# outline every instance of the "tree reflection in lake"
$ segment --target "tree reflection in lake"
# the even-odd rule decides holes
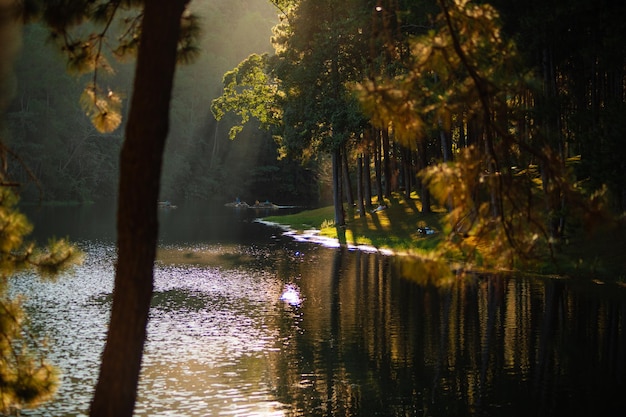
[[[623,325],[626,312],[623,288],[606,289],[549,279],[528,279],[508,277],[463,278],[438,286],[432,284],[420,285],[397,276],[399,261],[375,255],[337,250],[324,252],[315,269],[302,274],[301,287],[308,301],[302,308],[302,320],[282,334],[290,340],[281,356],[276,391],[281,402],[289,404],[294,415],[426,415],[443,416],[484,415],[520,416],[539,415],[611,415],[624,409],[626,402],[621,394],[626,386],[624,356],[626,338]]]
[[[230,415],[323,416],[559,416],[616,415],[626,409],[626,328],[626,289],[619,286],[511,276],[424,279],[406,259],[295,242],[275,229],[255,223],[249,216],[180,207],[163,218],[161,260],[156,266],[155,292],[136,416],[180,415],[185,416]],[[110,239],[97,240],[103,228],[101,212],[60,215],[56,207],[52,223],[43,211],[34,217],[48,228],[65,230],[87,250],[87,262],[74,274],[51,284],[19,279],[14,290],[24,293],[34,322],[50,335],[51,359],[60,365],[65,375],[57,401],[24,415],[74,416],[86,412],[95,379],[110,305],[115,250]],[[280,299],[289,284],[298,292],[299,304]],[[83,225],[64,228],[61,219]]]

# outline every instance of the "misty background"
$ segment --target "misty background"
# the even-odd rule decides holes
[[[320,198],[316,172],[292,161],[277,159],[276,145],[269,133],[261,130],[252,123],[233,141],[228,138],[229,118],[216,122],[210,110],[211,101],[222,93],[222,75],[252,53],[272,52],[272,27],[278,23],[278,12],[267,0],[195,0],[191,10],[201,18],[202,33],[199,42],[200,54],[193,64],[180,66],[177,71],[170,118],[170,131],[164,159],[161,199],[176,202],[184,200],[212,200],[224,202],[238,198],[249,202],[269,200],[279,204],[315,204]],[[79,104],[80,94],[93,75],[78,77],[68,75],[66,60],[50,40],[47,29],[35,23],[24,26],[22,48],[15,62],[16,88],[11,102],[7,103],[5,115],[6,130],[5,139],[11,150],[20,157],[9,160],[10,177],[20,183],[20,195],[23,201],[89,202],[115,199],[117,191],[119,153],[124,136],[125,122],[111,134],[101,134],[92,125]],[[98,82],[102,88],[120,92],[124,98],[124,116],[126,116],[133,83],[134,63],[111,60],[113,74],[98,73]]]

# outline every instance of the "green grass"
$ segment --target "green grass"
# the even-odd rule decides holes
[[[346,226],[342,228],[334,227],[334,210],[331,206],[290,215],[269,217],[265,220],[288,226],[292,229],[300,232],[310,229],[319,230],[321,235],[337,239],[342,243],[357,245],[367,245],[382,249],[390,249],[396,252],[419,252],[435,250],[441,238],[441,234],[427,235],[418,233],[418,228],[429,227],[436,230],[440,230],[441,213],[425,214],[420,212],[419,200],[413,199],[407,199],[398,196],[386,201],[387,208],[381,211],[368,212],[365,216],[360,216],[353,210],[346,210]]]
[[[334,210],[332,206],[305,211],[299,213],[279,216],[271,216],[264,219],[268,221],[288,226],[292,229],[301,232],[306,230],[315,229],[320,230],[323,223],[328,221],[332,221],[334,217]]]

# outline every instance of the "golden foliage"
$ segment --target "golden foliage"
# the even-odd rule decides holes
[[[381,128],[391,127],[397,139],[408,145],[416,140],[424,140],[431,132],[447,128],[452,114],[479,115],[485,111],[481,95],[489,94],[491,100],[505,100],[512,89],[518,88],[517,55],[514,43],[503,38],[500,33],[498,12],[488,4],[477,4],[464,0],[457,0],[448,10],[454,23],[454,33],[447,27],[443,12],[437,17],[436,27],[424,35],[411,39],[410,44],[411,57],[407,71],[395,76],[382,75],[365,80],[352,86],[364,109],[375,126]],[[456,50],[457,39],[463,56]],[[476,84],[478,79],[482,84],[479,89]]]
[[[47,248],[36,250],[33,245],[24,243],[24,238],[32,229],[25,216],[16,209],[17,198],[13,192],[5,187],[0,187],[0,413],[6,414],[22,408],[33,407],[51,398],[56,391],[58,384],[58,370],[47,361],[39,349],[45,341],[37,339],[28,332],[28,320],[19,300],[8,296],[9,279],[18,269],[34,268],[45,276],[50,276],[79,262],[83,258],[78,249],[63,240],[52,241]]]
[[[122,105],[122,100],[120,95],[110,90],[105,94],[97,88],[94,84],[90,84],[83,92],[80,99],[80,103],[84,111],[90,118],[95,128],[102,133],[112,132],[120,126],[122,119],[121,111]]]

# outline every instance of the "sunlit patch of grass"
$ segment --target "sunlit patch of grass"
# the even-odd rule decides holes
[[[330,206],[312,210],[304,211],[299,213],[279,216],[271,216],[264,219],[264,220],[280,224],[287,225],[292,229],[301,232],[306,230],[315,229],[319,230],[324,222],[329,222],[333,223],[334,215],[334,208]]]
[[[421,203],[413,198],[396,197],[390,200],[385,201],[385,208],[380,210],[373,209],[361,216],[353,210],[346,210],[346,226],[338,229],[334,223],[334,210],[332,206],[322,208],[291,215],[269,217],[264,220],[286,225],[295,230],[300,232],[310,229],[317,229],[322,236],[338,239],[340,242],[355,245],[366,245],[381,249],[383,248],[397,251],[418,253],[435,249],[441,240],[441,234],[437,233],[430,235],[420,234],[419,229],[428,227],[436,231],[441,230],[441,213],[421,214]]]

